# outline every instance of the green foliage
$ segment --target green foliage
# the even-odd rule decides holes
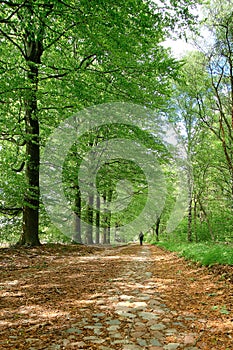
[[[11,218],[3,216],[0,216],[0,247],[3,246],[8,246],[16,244],[19,238],[21,230],[21,217]]]
[[[193,28],[195,21],[189,10],[198,2],[193,0],[147,1],[138,0],[102,1],[73,0],[69,1],[30,1],[21,3],[5,1],[0,5],[2,13],[0,27],[1,80],[0,141],[1,168],[0,185],[0,212],[6,216],[12,232],[17,232],[10,215],[20,213],[26,202],[24,194],[27,190],[27,165],[33,158],[25,145],[36,139],[28,128],[25,116],[29,110],[28,101],[35,107],[31,120],[40,122],[40,133],[38,137],[41,152],[48,136],[61,121],[85,107],[105,102],[128,101],[151,107],[161,114],[170,112],[169,119],[177,125],[188,152],[193,172],[193,183],[188,186],[193,188],[193,200],[196,204],[195,211],[193,207],[191,227],[194,241],[199,242],[213,240],[228,241],[232,239],[233,210],[232,195],[232,163],[231,98],[232,80],[229,76],[232,55],[229,49],[232,38],[231,8],[218,0],[211,0],[208,8],[209,20],[205,23],[211,29],[216,42],[212,53],[207,55],[200,53],[190,54],[182,63],[175,61],[161,44],[169,31],[183,29],[188,25]],[[129,128],[125,125],[111,130],[107,127],[85,134],[71,150],[65,162],[63,171],[65,192],[71,207],[77,206],[78,181],[77,175],[80,164],[86,152],[99,143],[98,136],[103,141],[115,138],[127,138],[143,144],[153,151],[164,171],[167,182],[167,197],[160,225],[161,232],[166,235],[165,229],[175,202],[178,187],[176,175],[172,168],[169,153],[164,145],[138,128]],[[116,188],[119,180],[125,180],[133,184],[133,199],[123,215],[111,215],[111,226],[128,222],[142,210],[148,194],[145,179],[140,169],[132,164],[117,160],[100,168],[97,180],[97,187],[101,196],[110,196],[114,200],[117,194]],[[46,232],[47,240],[63,240],[55,229],[50,226],[42,207],[40,212],[41,232]],[[186,241],[188,221],[186,217],[171,237],[178,241]],[[82,202],[82,216],[83,220],[89,203]],[[33,67],[39,72],[36,79],[29,75]],[[3,232],[7,232],[5,220]]]
[[[200,265],[209,266],[216,264],[233,265],[233,255],[232,253],[233,249],[233,245],[220,244],[214,243],[178,243],[170,241],[171,242],[164,242],[166,241],[157,243],[157,245],[171,251],[180,253],[178,254],[186,259],[202,264]]]
[[[40,234],[41,243],[71,243],[71,239],[60,232],[54,225],[50,224],[49,226],[43,228],[43,230]]]
[[[16,207],[28,207],[25,195],[32,179],[27,171],[28,164],[34,164],[33,154],[28,144],[37,145],[39,139],[41,151],[50,133],[61,121],[85,107],[95,104],[112,101],[129,101],[163,110],[168,104],[173,79],[177,77],[180,66],[160,43],[165,39],[166,32],[177,24],[181,25],[193,23],[189,8],[194,2],[185,0],[179,3],[172,1],[164,5],[141,0],[99,1],[74,0],[70,1],[31,1],[4,1],[0,6],[1,12],[0,35],[1,45],[0,49],[1,59],[0,76],[1,74],[0,148],[2,158],[0,185],[1,194],[0,205],[11,210]],[[40,131],[31,127],[36,124],[40,124]],[[33,189],[38,191],[38,185],[33,182]],[[39,159],[34,171],[39,171]],[[26,164],[26,169],[20,167],[24,160]],[[34,212],[39,210],[38,201]],[[22,171],[14,172],[13,168]],[[160,6],[164,7],[162,12]]]

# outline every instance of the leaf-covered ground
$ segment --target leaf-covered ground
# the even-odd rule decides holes
[[[232,267],[214,267],[213,271],[207,268],[197,266],[186,261],[175,254],[164,251],[157,247],[147,245],[142,247],[136,245],[114,248],[54,245],[30,249],[0,249],[0,349],[98,349],[102,350],[113,349],[184,349],[223,350],[232,349],[233,337],[233,308]]]

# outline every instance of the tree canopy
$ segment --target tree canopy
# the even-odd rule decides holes
[[[166,199],[163,210],[158,216],[154,206],[154,222],[151,226],[151,234],[157,228],[161,234],[168,235],[168,223],[172,213],[184,218],[172,234],[182,234],[190,240],[214,239],[231,240],[233,200],[233,93],[232,12],[230,2],[211,1],[201,7],[205,17],[198,25],[192,10],[196,2],[191,0],[175,1],[97,1],[7,0],[0,2],[0,39],[1,43],[0,134],[1,170],[0,183],[0,218],[3,231],[12,230],[17,231],[19,245],[40,245],[40,238],[46,241],[46,235],[58,234],[45,209],[40,196],[40,166],[44,148],[53,132],[68,118],[87,108],[108,103],[131,103],[153,110],[156,116],[148,112],[149,123],[137,127],[127,122],[116,125],[106,117],[106,124],[87,131],[71,147],[64,162],[63,177],[65,195],[73,212],[72,239],[81,243],[107,243],[111,240],[128,240],[134,238],[134,232],[120,236],[118,228],[141,214],[147,200],[149,188],[144,173],[136,163],[125,159],[115,158],[99,167],[95,185],[100,196],[90,195],[84,199],[81,189],[78,174],[86,153],[92,153],[97,158],[101,143],[111,140],[128,139],[136,145],[143,144],[157,161],[164,174],[166,182]],[[164,40],[173,32],[180,36],[184,35],[187,28],[197,34],[199,25],[208,30],[209,40],[199,42],[197,51],[180,60],[175,59],[163,45]],[[188,157],[188,164],[175,164],[173,156],[181,151],[174,146],[173,152],[165,139],[163,125],[170,125],[176,129],[177,136]],[[187,174],[183,181],[188,191],[187,209],[176,206],[182,188],[179,171]],[[126,201],[126,211],[113,212],[110,208],[119,194],[122,201]],[[82,230],[81,220],[89,224],[90,230]],[[77,129],[81,125],[77,119]],[[224,221],[224,229],[219,229]]]

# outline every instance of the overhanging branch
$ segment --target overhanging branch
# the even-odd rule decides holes
[[[15,216],[21,213],[23,209],[22,207],[0,207],[0,213],[5,214],[3,215]]]

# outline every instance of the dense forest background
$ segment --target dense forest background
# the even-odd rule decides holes
[[[121,235],[117,229],[137,217],[143,209],[148,193],[148,188],[143,171],[132,161],[117,159],[102,166],[97,177],[98,197],[82,198],[78,176],[78,171],[85,153],[109,139],[129,139],[143,144],[158,161],[164,173],[166,184],[166,199],[162,212],[154,216],[154,221],[146,234],[148,240],[162,240],[231,243],[233,239],[233,20],[232,1],[209,0],[199,4],[193,0],[169,1],[126,0],[122,1],[50,0],[0,0],[0,74],[1,78],[0,95],[0,167],[0,241],[4,243],[33,246],[46,242],[108,243],[125,242],[137,238],[138,232]],[[118,102],[131,103],[149,108],[174,128],[187,154],[188,164],[186,168],[188,196],[185,214],[175,230],[167,230],[179,189],[173,157],[167,144],[154,133],[147,133],[138,127],[124,124],[110,127],[106,124],[85,133],[73,145],[68,153],[63,165],[63,181],[64,191],[73,213],[72,234],[68,237],[52,223],[40,196],[40,160],[49,137],[61,122],[86,108],[100,104]],[[127,209],[122,213],[113,213],[103,203],[110,203],[117,197],[117,185],[119,180],[126,180],[132,184],[133,189]],[[174,58],[170,49],[163,45],[170,36],[188,38],[196,48],[181,59]],[[85,230],[82,221],[89,224]],[[156,214],[158,203],[154,204]]]

